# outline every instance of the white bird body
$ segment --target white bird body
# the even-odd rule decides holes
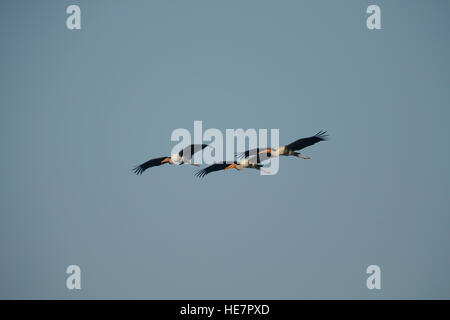
[[[169,163],[171,164],[175,163],[184,162],[186,161],[183,161],[183,157],[179,157],[181,156],[177,153],[176,154],[172,154],[170,157]]]

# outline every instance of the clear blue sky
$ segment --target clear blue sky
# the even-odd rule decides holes
[[[2,1],[0,13],[1,60],[0,85],[0,158],[1,298],[209,298],[288,299],[311,298],[450,298],[450,259],[449,140],[450,92],[449,1],[223,1],[72,1]],[[202,120],[205,128],[280,128],[280,144],[327,129],[332,139],[304,150],[313,159],[282,158],[277,176],[261,176],[253,170],[218,173],[198,181],[191,166],[157,168],[137,177],[130,172],[133,166],[152,157],[167,155],[174,144],[169,137],[175,128],[192,128],[194,120]],[[66,290],[66,266],[77,263],[82,269],[82,291]],[[67,31],[65,8],[71,4],[81,5],[82,30]],[[365,24],[367,5],[378,4],[382,12],[382,30],[369,31]],[[378,264],[382,272],[382,291],[366,289],[367,265]]]

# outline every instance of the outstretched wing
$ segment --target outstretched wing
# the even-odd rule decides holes
[[[201,178],[210,173],[217,171],[223,170],[231,165],[234,163],[221,162],[214,164],[207,167],[203,169],[196,172],[195,175],[196,177]],[[235,165],[237,162],[234,162]]]
[[[133,172],[137,174],[137,175],[141,175],[144,171],[151,167],[159,166],[165,163],[168,163],[168,160],[171,158],[169,157],[162,157],[158,158],[152,159],[134,168],[133,167]]]
[[[182,157],[184,156],[186,160],[190,160],[193,154],[204,149],[204,148],[208,146],[207,144],[191,144],[183,149],[179,152],[179,156]]]
[[[267,154],[267,152],[268,148],[257,148],[253,149],[247,150],[245,152],[241,152],[237,154],[237,157],[238,159],[247,158],[251,155]]]
[[[315,144],[321,141],[327,140],[328,136],[327,132],[325,131],[320,131],[315,135],[310,137],[304,138],[299,139],[287,145],[287,149],[294,150],[300,150],[307,147]]]

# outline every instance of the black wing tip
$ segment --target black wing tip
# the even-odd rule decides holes
[[[245,150],[247,151],[239,152],[235,154],[237,159],[244,159],[250,156],[250,150]],[[258,152],[257,150],[256,155]]]
[[[131,170],[137,175],[142,175],[142,173],[146,170],[141,167],[143,166],[137,166]]]
[[[323,130],[321,130],[314,136],[320,139],[321,140],[325,141],[329,139],[329,135],[328,135],[327,131]]]
[[[235,157],[238,159],[243,159],[245,157],[246,153],[247,152],[238,152],[240,153],[235,153]]]
[[[202,170],[200,170],[194,173],[194,176],[200,179],[204,178],[204,177],[207,173],[204,169]]]

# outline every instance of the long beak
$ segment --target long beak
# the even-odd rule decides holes
[[[225,168],[224,170],[227,170],[232,168],[236,168],[236,164],[234,163],[230,165]]]
[[[165,159],[161,161],[161,163],[165,163],[170,161],[171,158],[170,157],[166,157]]]

